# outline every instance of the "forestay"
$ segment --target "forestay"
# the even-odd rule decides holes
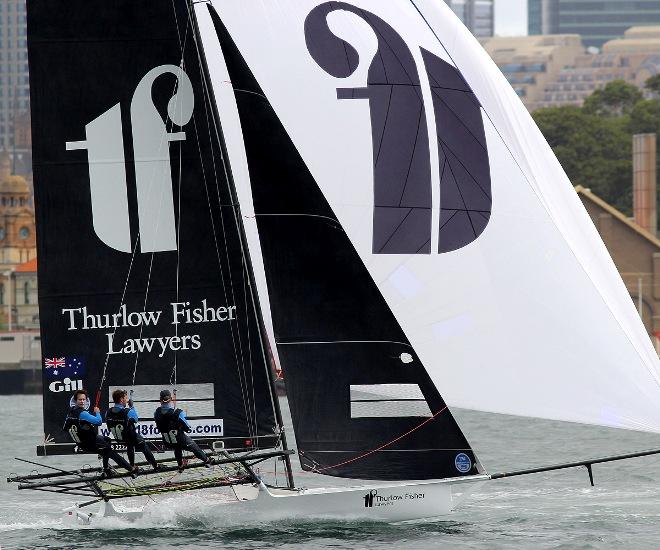
[[[352,406],[351,385],[375,383],[343,378],[352,359],[325,348],[303,353],[295,342],[316,340],[323,325],[335,340],[381,339],[404,343],[415,365],[423,364],[431,382],[451,404],[474,409],[660,432],[660,378],[656,354],[611,259],[564,172],[526,110],[493,62],[442,1],[420,0],[326,2],[303,0],[252,3],[239,0],[212,2],[260,89],[275,113],[283,129],[277,134],[262,126],[258,131],[274,150],[262,145],[265,162],[289,139],[321,192],[317,195],[288,172],[268,173],[267,206],[254,185],[271,167],[250,159],[249,141],[257,129],[234,124],[228,143],[247,143],[247,169],[238,169],[242,146],[229,147],[238,182],[238,190],[252,242],[257,242],[254,225],[258,226],[271,294],[273,269],[305,280],[310,271],[326,271],[328,286],[287,286],[291,300],[283,304],[273,295],[274,330],[281,361],[293,387],[298,369],[313,381],[315,369],[322,369],[330,382],[316,396],[333,395],[333,383],[342,388],[346,418]],[[295,216],[313,211],[316,216],[326,216],[326,238],[311,230],[293,229]],[[370,280],[359,277],[345,265],[345,249],[337,244],[344,234],[350,242]],[[364,347],[357,371],[390,372]],[[346,300],[340,305],[326,297],[332,280]],[[292,259],[301,250],[325,261],[314,265]],[[269,267],[267,258],[280,238],[279,261]],[[298,408],[292,396],[296,424],[312,411]],[[308,303],[309,317],[289,307],[293,303]],[[202,25],[205,49],[215,31]],[[223,77],[213,75],[217,95],[223,93]],[[235,73],[230,76],[235,89],[246,82]],[[405,350],[392,343],[392,362]],[[400,383],[417,383],[426,396],[425,381],[396,380]],[[220,105],[222,118],[229,119],[230,105]],[[277,229],[267,214],[280,214]],[[400,363],[397,373],[408,373],[409,365]]]

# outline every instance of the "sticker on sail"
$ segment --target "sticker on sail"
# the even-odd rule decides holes
[[[187,420],[191,427],[190,436],[194,438],[201,437],[220,437],[224,436],[224,420],[220,418],[190,419]],[[161,435],[154,421],[141,421],[135,426],[139,434],[146,439],[160,439]],[[99,432],[102,436],[110,437],[112,434],[104,422],[100,427]]]
[[[52,380],[62,380],[65,378],[82,378],[86,373],[85,361],[79,357],[63,356],[62,357],[54,356],[50,358],[44,358],[44,370],[48,378]]]
[[[63,380],[55,380],[49,384],[48,388],[51,392],[55,393],[66,392],[70,392],[83,389],[83,381],[79,379],[70,379],[69,377],[65,377]]]
[[[466,473],[470,471],[472,467],[472,462],[470,458],[467,454],[463,453],[458,453],[455,458],[455,466],[458,471],[462,473]]]

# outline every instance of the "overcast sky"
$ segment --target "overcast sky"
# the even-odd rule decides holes
[[[501,36],[527,35],[527,0],[494,0],[495,8],[495,34]]]

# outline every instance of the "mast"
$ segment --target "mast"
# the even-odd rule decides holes
[[[264,343],[268,338],[266,332],[251,261],[241,214],[241,208],[236,191],[232,170],[216,102],[205,56],[203,41],[200,35],[196,12],[193,0],[189,0],[191,18],[194,29],[195,41],[203,70],[206,98],[210,104],[217,139],[221,149],[227,176],[227,182],[234,205],[234,218],[238,231],[246,271],[248,276],[250,295],[255,314],[259,323],[261,352],[268,377],[271,400],[276,418],[283,449],[288,450],[286,435],[279,400],[276,393],[275,384],[275,378],[272,367],[272,353],[267,351]],[[289,453],[282,456],[286,466],[287,484],[291,489],[295,486]]]

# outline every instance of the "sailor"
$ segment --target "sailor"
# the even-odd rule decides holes
[[[94,416],[88,412],[90,402],[86,390],[76,390],[70,401],[71,407],[65,421],[63,430],[68,432],[72,439],[84,452],[96,452],[102,457],[104,477],[109,477],[111,473],[109,463],[110,457],[118,465],[135,475],[133,469],[129,463],[111,447],[110,439],[99,435],[98,428],[102,423],[99,407],[94,407]]]
[[[167,447],[173,450],[179,467],[179,471],[183,471],[183,451],[186,450],[190,451],[206,465],[210,466],[211,462],[210,459],[188,435],[192,430],[182,410],[173,406],[171,392],[166,389],[160,392],[160,401],[161,405],[156,410],[154,416],[156,426],[160,432],[163,440]]]
[[[143,453],[148,463],[156,470],[159,468],[153,454],[147,446],[146,442],[137,429],[137,425],[139,418],[135,409],[129,400],[127,391],[123,389],[117,389],[111,394],[115,405],[106,412],[106,424],[117,442],[126,445],[129,464],[134,468],[136,449]]]

